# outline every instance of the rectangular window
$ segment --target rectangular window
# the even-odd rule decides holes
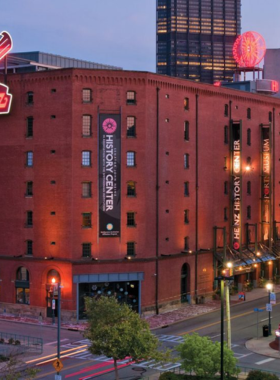
[[[26,129],[27,127],[26,132],[26,137],[29,138],[33,137],[33,117],[27,117],[27,124]]]
[[[86,166],[87,167],[91,166],[91,152],[89,151],[83,151],[82,154],[82,166]]]
[[[91,218],[91,213],[83,213],[82,216],[82,227],[85,228],[90,228],[92,227]]]
[[[247,206],[247,219],[251,219],[251,206]]]
[[[226,206],[224,209],[224,221],[227,221],[228,219],[228,209]]]
[[[91,243],[82,243],[82,257],[91,257]]]
[[[89,182],[83,182],[82,185],[82,197],[85,198],[91,198],[92,194],[91,189],[91,184],[93,183]]]
[[[228,194],[228,181],[225,181],[224,184],[224,194]]]
[[[82,92],[82,99],[83,103],[91,103],[92,101],[92,90],[90,89],[83,89]]]
[[[26,151],[26,166],[28,167],[32,167],[33,165],[33,153],[32,151],[28,151],[27,153]]]
[[[128,212],[127,215],[127,226],[136,226],[135,221],[135,213],[133,212]]]
[[[32,181],[28,181],[27,183],[26,181],[26,194],[24,195],[31,197],[29,196],[33,196],[33,183]]]
[[[225,104],[224,107],[224,115],[225,117],[229,116],[229,108],[228,104]]]
[[[26,255],[33,255],[33,241],[31,240],[27,240],[26,243]]]
[[[33,92],[29,91],[31,92],[27,92],[27,99],[26,97],[27,104],[33,104],[34,100],[34,96]]]
[[[247,184],[247,194],[250,195],[251,195],[251,181],[248,181]]]
[[[184,210],[184,222],[185,224],[189,224],[189,210]]]
[[[85,137],[90,137],[91,135],[91,125],[92,117],[89,115],[83,115],[82,123],[82,136]]]
[[[134,256],[135,254],[135,242],[127,242],[127,256]]]
[[[184,139],[185,141],[189,141],[189,123],[190,122],[186,121],[184,123]]]
[[[189,182],[184,182],[184,196],[189,196]]]
[[[136,137],[136,118],[134,116],[131,116],[127,117],[127,137]]]
[[[130,151],[128,152],[127,153],[127,166],[130,167],[134,167],[136,166],[135,159],[135,152]]]
[[[188,236],[184,238],[184,250],[189,250],[189,237]]]
[[[31,211],[27,211],[26,214],[26,227],[32,227],[33,225],[33,212]]]
[[[269,122],[272,122],[272,112],[270,111],[268,115]]]
[[[16,302],[21,304],[25,304],[29,305],[30,303],[30,289],[28,288],[20,288],[16,287]]]
[[[136,191],[135,182],[133,181],[129,181],[127,184],[127,196],[131,197],[135,197],[136,195]]]
[[[189,169],[189,154],[184,154],[184,167],[185,169]]]
[[[251,146],[251,130],[249,127],[247,130],[247,145],[250,146]]]
[[[228,126],[224,126],[224,144],[228,144],[229,140],[228,137]]]
[[[136,104],[136,93],[133,91],[127,91],[127,104]]]
[[[251,119],[251,108],[247,108],[247,119]]]
[[[184,98],[184,110],[189,110],[189,98]]]

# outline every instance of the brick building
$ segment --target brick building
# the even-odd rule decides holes
[[[140,312],[158,309],[166,305],[192,300],[211,293],[215,274],[219,272],[224,256],[234,262],[236,282],[241,286],[248,278],[256,284],[261,275],[269,278],[278,273],[278,229],[279,214],[280,100],[239,91],[143,72],[76,69],[61,69],[51,71],[9,75],[7,84],[13,96],[11,112],[0,117],[0,192],[1,196],[0,237],[0,310],[51,316],[51,300],[57,296],[51,284],[52,277],[62,284],[62,316],[66,318],[84,318],[84,295],[97,297],[101,294],[115,294],[119,300],[127,302]],[[105,175],[112,160],[112,178]],[[113,201],[115,214],[110,213]],[[110,153],[112,139],[114,151]]]

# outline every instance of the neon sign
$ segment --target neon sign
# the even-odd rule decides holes
[[[256,32],[251,31],[241,34],[236,40],[233,47],[233,55],[235,60],[240,67],[254,67],[260,63],[264,56],[266,52],[266,46],[264,38],[260,34]]]
[[[9,52],[12,48],[13,46],[13,42],[11,37],[9,33],[5,31],[2,31],[0,34],[0,60],[4,58]]]
[[[9,90],[8,86],[4,85],[5,84],[0,83],[0,114],[7,114],[11,111],[10,110],[12,100],[12,96],[9,92]]]

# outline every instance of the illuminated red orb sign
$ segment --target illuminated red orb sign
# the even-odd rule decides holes
[[[9,94],[9,88],[5,85],[1,83],[0,84],[0,114],[7,114],[11,111],[10,110],[12,100],[12,96],[13,95]]]
[[[13,46],[13,42],[11,37],[9,33],[5,31],[2,31],[0,34],[0,60],[4,58],[9,52],[12,48]]]
[[[237,63],[241,67],[254,67],[260,63],[264,56],[266,51],[266,46],[264,38],[257,32],[249,31],[239,36],[235,42],[233,48],[233,56]]]

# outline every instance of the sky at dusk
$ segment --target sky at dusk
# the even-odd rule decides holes
[[[9,0],[1,3],[1,16],[0,31],[6,30],[11,34],[14,41],[13,52],[32,51],[39,51],[119,66],[129,70],[155,71],[156,31],[156,0],[50,0],[46,1],[38,0]],[[280,48],[280,0],[242,0],[242,33],[251,30],[256,31],[264,36],[268,48]]]

